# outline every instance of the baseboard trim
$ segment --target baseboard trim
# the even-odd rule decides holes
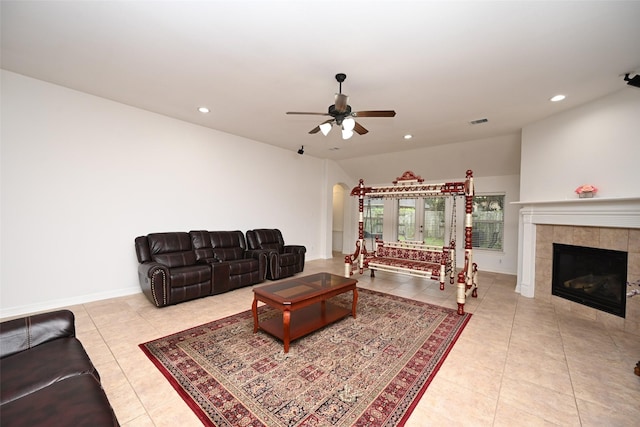
[[[139,287],[129,287],[103,292],[90,294],[68,298],[64,298],[38,303],[6,308],[4,307],[0,308],[0,320],[5,320],[5,318],[13,318],[26,315],[45,311],[49,311],[92,302],[113,298],[136,294],[142,292]]]

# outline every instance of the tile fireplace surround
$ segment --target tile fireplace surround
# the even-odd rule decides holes
[[[627,281],[633,283],[640,280],[640,198],[596,199],[579,199],[562,201],[518,202],[522,207],[520,211],[519,232],[518,279],[516,291],[525,296],[549,301],[559,310],[563,310],[582,317],[586,317],[604,323],[607,327],[621,330],[640,335],[640,294],[626,299],[626,318],[620,317],[555,296],[551,294],[552,275],[553,243],[557,243],[623,251],[628,251]]]

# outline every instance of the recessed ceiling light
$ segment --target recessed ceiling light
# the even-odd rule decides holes
[[[205,113],[205,114],[210,112],[209,108],[205,107],[199,107],[198,110],[199,112],[204,113]]]
[[[550,97],[550,101],[555,102],[561,101],[565,99],[566,97],[565,95],[559,94],[557,95],[556,95],[551,98]]]
[[[406,134],[405,136],[404,134],[404,139],[407,140],[411,139],[412,137],[412,135],[410,134]]]
[[[486,118],[483,118],[479,119],[473,120],[469,122],[472,125],[476,125],[486,123],[488,122],[488,119]]]

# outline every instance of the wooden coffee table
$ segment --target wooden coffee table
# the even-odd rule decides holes
[[[254,321],[254,334],[260,329],[282,340],[284,344],[284,353],[288,352],[291,341],[317,330],[350,314],[355,318],[358,295],[356,286],[357,280],[327,273],[319,273],[254,288],[252,309]],[[258,301],[278,310],[282,311],[282,315],[259,321],[257,309]],[[354,292],[351,310],[331,303],[327,300],[335,296],[350,291]]]

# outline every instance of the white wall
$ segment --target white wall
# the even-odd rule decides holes
[[[414,149],[379,155],[365,155],[361,157],[337,161],[338,165],[351,176],[358,180],[362,178],[371,185],[381,185],[390,183],[407,170],[411,170],[428,181],[436,180],[442,182],[450,178],[457,180],[464,179],[467,168],[473,170],[474,177],[519,175],[520,171],[520,133],[516,134],[423,148]]]
[[[134,240],[136,236],[158,231],[188,231],[192,229],[226,230],[268,227],[281,228],[286,242],[306,245],[308,259],[324,258],[332,250],[326,247],[330,238],[331,188],[334,182],[347,179],[339,167],[322,160],[187,123],[2,70],[1,218],[0,317],[24,313],[139,292]]]
[[[522,201],[554,201],[571,200],[577,197],[574,191],[579,185],[592,184],[599,189],[597,196],[603,198],[640,197],[640,89],[626,86],[622,90],[593,102],[553,116],[525,127],[522,132],[522,151],[520,196]]]

